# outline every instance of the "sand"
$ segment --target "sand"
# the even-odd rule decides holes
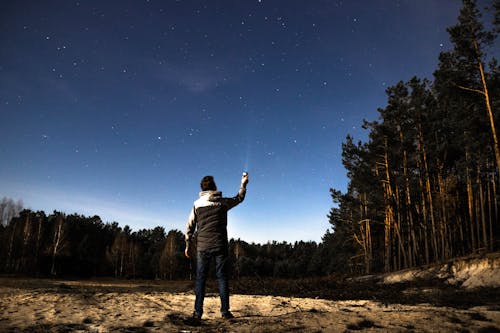
[[[458,306],[439,305],[423,302],[398,302],[397,294],[389,303],[387,298],[363,299],[335,299],[334,295],[328,299],[266,295],[247,295],[235,293],[231,295],[231,309],[236,318],[229,320],[220,319],[219,309],[220,305],[216,289],[210,288],[205,303],[205,312],[201,326],[191,326],[185,319],[191,315],[194,301],[192,282],[118,281],[109,280],[91,281],[77,281],[46,279],[5,278],[0,278],[0,332],[253,332],[349,332],[361,330],[367,332],[500,332],[500,307],[494,299],[489,302],[470,302],[466,307],[462,301]],[[426,289],[405,289],[406,296],[416,293],[425,294]]]

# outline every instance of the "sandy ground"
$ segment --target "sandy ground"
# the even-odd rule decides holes
[[[219,309],[220,303],[215,289],[210,287],[205,303],[205,312],[201,326],[191,326],[185,320],[192,312],[194,300],[191,282],[72,281],[64,280],[0,278],[0,332],[253,332],[348,332],[362,330],[366,332],[500,332],[500,307],[494,298],[487,301],[459,302],[457,306],[450,306],[448,302],[438,305],[422,302],[398,302],[398,296],[389,302],[388,298],[372,296],[379,300],[359,299],[326,299],[284,296],[231,294],[231,307],[236,319],[224,320],[220,318]],[[401,291],[401,300],[411,298],[412,290]],[[420,294],[427,291],[417,288]],[[466,294],[466,299],[475,294]]]

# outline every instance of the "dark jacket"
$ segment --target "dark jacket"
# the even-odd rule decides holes
[[[244,200],[246,192],[245,188],[241,187],[237,195],[231,198],[226,198],[222,197],[222,193],[218,191],[204,191],[199,193],[199,199],[195,201],[189,216],[185,238],[187,247],[193,236],[196,228],[197,230],[197,251],[203,251],[211,249],[226,248],[228,244],[227,227],[227,212]]]

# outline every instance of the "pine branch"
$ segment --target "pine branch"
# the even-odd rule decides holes
[[[463,90],[474,92],[484,95],[484,92],[481,90],[474,89],[466,87],[465,87],[455,84],[455,86]]]

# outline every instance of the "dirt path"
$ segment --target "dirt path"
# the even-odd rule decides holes
[[[276,296],[260,296],[235,294],[231,296],[231,308],[236,318],[229,321],[221,319],[218,311],[220,304],[217,294],[209,293],[206,299],[204,319],[201,326],[190,326],[184,321],[192,312],[194,298],[188,283],[147,283],[77,281],[39,280],[29,279],[4,279],[0,280],[0,332],[252,332],[346,332],[363,330],[369,332],[500,332],[500,306],[486,305],[458,308],[425,304],[410,304],[384,303],[371,300],[330,300]]]

